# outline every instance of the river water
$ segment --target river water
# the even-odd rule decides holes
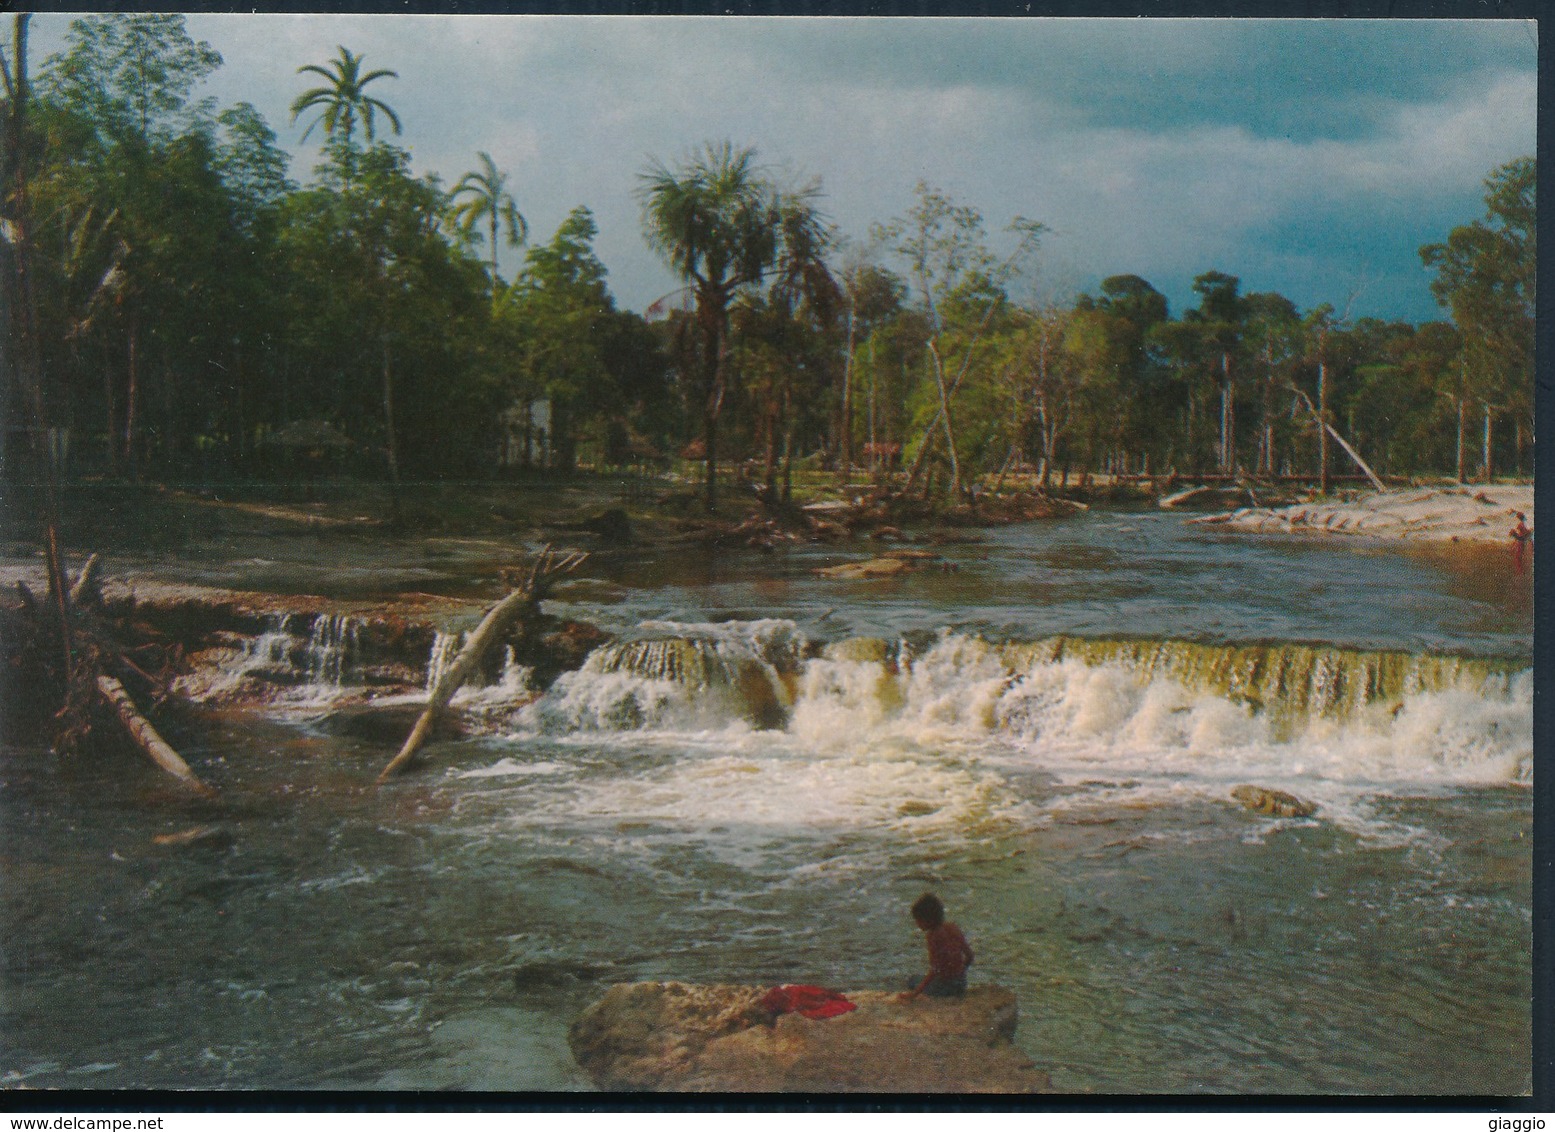
[[[926,888],[940,894],[978,952],[971,976],[1018,992],[1021,1044],[1063,1091],[1105,1093],[1510,1094],[1530,1088],[1532,595],[1500,551],[1437,557],[1360,542],[1231,537],[1159,513],[1092,512],[1070,520],[1002,528],[940,551],[953,567],[869,582],[819,579],[813,569],[849,557],[832,548],[593,562],[548,607],[620,635],[536,701],[519,670],[463,699],[484,722],[472,737],[428,747],[422,771],[377,791],[368,786],[393,746],[340,736],[327,723],[333,697],[354,693],[349,625],[314,632],[307,683],[264,711],[219,710],[174,738],[224,801],[202,804],[130,759],[62,764],[44,751],[12,750],[4,766],[0,1073],[5,1083],[60,1087],[587,1089],[565,1046],[568,1021],[611,982],[652,979],[892,988],[917,973],[922,946],[906,908]],[[1310,818],[1258,814],[1230,796],[1244,783],[1287,792],[1318,806]],[[432,561],[449,585],[496,586],[448,551]],[[205,577],[279,565],[204,562]],[[154,840],[199,826],[209,834],[174,846]]]

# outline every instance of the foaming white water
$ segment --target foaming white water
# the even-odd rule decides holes
[[[823,867],[845,870],[884,863],[901,840],[956,840],[1011,820],[1026,807],[1008,793],[999,769],[920,750],[855,749],[820,752],[783,734],[732,727],[724,730],[656,736],[596,736],[622,755],[616,772],[584,775],[545,773],[538,782],[523,773],[523,762],[510,756],[466,776],[496,779],[514,792],[501,821],[511,826],[598,824],[612,840],[625,832],[635,841],[662,847],[693,843],[718,860],[742,868],[774,867],[785,874],[793,872],[794,844],[806,844],[803,853]],[[670,743],[672,757],[651,758],[655,737]],[[547,756],[531,765],[550,768],[560,760]],[[859,833],[889,833],[891,837],[857,839]]]
[[[750,696],[765,696],[785,709],[777,731],[815,756],[895,750],[963,751],[1048,772],[1064,780],[1112,776],[1159,779],[1337,785],[1376,790],[1530,783],[1532,762],[1532,675],[1476,661],[1303,650],[1300,683],[1288,651],[1272,647],[1258,663],[1269,672],[1256,687],[1210,648],[1161,642],[1142,646],[1001,646],[949,631],[917,656],[901,645],[877,641],[842,641],[807,657],[788,623],[763,622],[716,626],[653,625],[660,646],[676,655],[600,651],[579,671],[561,679],[524,722],[553,735],[582,731],[697,731],[753,722]],[[793,672],[780,671],[770,660],[774,641],[793,662]],[[727,663],[714,678],[710,664],[695,659],[710,654]],[[1246,669],[1249,649],[1221,650]],[[1188,657],[1160,663],[1175,648]]]
[[[1109,774],[1202,778],[1212,781],[1241,776],[1343,783],[1379,787],[1484,785],[1531,782],[1532,744],[1531,671],[1509,676],[1467,672],[1452,686],[1404,691],[1339,715],[1319,712],[1293,720],[1271,705],[1264,710],[1217,690],[1192,687],[1168,676],[1144,673],[1119,663],[1035,659],[1012,671],[995,648],[977,640],[949,634],[911,664],[910,676],[899,680],[901,704],[875,728],[931,744],[996,739],[1015,756],[1063,777]],[[813,732],[834,731],[843,718],[868,719],[880,709],[872,704],[855,711],[844,689],[867,688],[866,675],[830,679],[828,705],[800,704],[795,713],[796,724]]]
[[[555,735],[583,731],[700,731],[742,721],[758,727],[779,727],[793,704],[792,681],[806,643],[792,621],[764,620],[745,622],[687,624],[651,621],[640,625],[641,637],[596,649],[579,671],[562,675],[547,695],[521,716],[521,725]]]

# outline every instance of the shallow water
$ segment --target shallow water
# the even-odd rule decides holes
[[[196,803],[129,759],[63,765],[43,751],[11,751],[0,792],[5,838],[0,1070],[10,1082],[73,1087],[585,1089],[565,1047],[567,1022],[609,982],[642,979],[894,987],[916,971],[921,944],[904,909],[925,887],[939,891],[979,952],[972,978],[1014,987],[1023,1013],[1017,1040],[1067,1092],[1507,1094],[1526,1090],[1530,1057],[1531,599],[1524,585],[1486,583],[1485,565],[1350,544],[1212,536],[1156,513],[1091,513],[1069,522],[1002,528],[978,543],[941,549],[957,570],[845,584],[813,577],[812,568],[851,556],[832,548],[596,566],[553,606],[657,646],[601,652],[527,708],[489,688],[486,734],[428,749],[425,771],[375,792],[368,783],[392,752],[321,727],[334,681],[351,684],[350,659],[318,669],[308,693],[263,715],[219,712],[173,739],[225,800]],[[1288,791],[1321,807],[1308,819],[1256,815],[1228,797],[1244,781]],[[440,585],[480,589],[487,557],[439,558]],[[1261,664],[1257,689],[1228,667],[1186,666],[1235,652]],[[1272,689],[1266,671],[1300,653],[1302,687]],[[1162,666],[1147,668],[1099,642],[1143,641]],[[1367,668],[1404,674],[1372,695],[1352,692]],[[206,826],[210,834],[177,846],[153,838]],[[1053,660],[1056,635],[1088,642]]]

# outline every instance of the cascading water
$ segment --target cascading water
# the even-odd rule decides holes
[[[553,735],[575,731],[700,730],[736,723],[761,729],[782,729],[791,708],[805,641],[791,621],[765,621],[686,625],[669,622],[644,622],[640,631],[656,635],[606,645],[592,653],[578,672],[562,675],[551,691],[528,715],[528,722]]]
[[[424,685],[428,693],[433,690],[456,658],[467,637],[466,632],[440,630],[435,635],[427,663]]]
[[[480,699],[489,707],[499,707],[505,702],[521,702],[531,698],[532,668],[517,661],[511,644],[503,647],[502,661],[493,679],[487,679],[485,672],[478,670],[467,679],[456,697],[456,701],[462,703],[474,698]],[[468,632],[461,630],[440,630],[435,634],[428,658],[423,686],[427,694],[431,693],[455,662],[468,637]]]
[[[288,708],[327,703],[360,686],[360,623],[348,614],[320,614],[311,618],[298,614],[271,614],[262,633],[245,641],[222,664],[219,670],[186,690],[197,699],[215,701],[258,697]]]
[[[961,748],[999,762],[1022,760],[1063,777],[1109,774],[1185,776],[1220,791],[1226,779],[1256,776],[1321,792],[1333,784],[1526,784],[1532,779],[1531,670],[1518,662],[1285,644],[1225,646],[1166,640],[1098,640],[1061,636],[1030,642],[992,644],[974,636],[948,632],[916,653],[904,643],[858,637],[812,648],[794,624],[768,621],[704,626],[651,625],[654,635],[605,646],[519,717],[525,726],[543,733],[766,730],[814,748]]]
[[[346,683],[358,651],[359,627],[355,619],[343,614],[320,614],[314,620],[304,654],[307,667],[306,685],[328,689],[338,689]]]

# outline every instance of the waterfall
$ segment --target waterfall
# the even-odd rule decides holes
[[[1222,646],[1172,640],[1098,640],[1060,636],[1032,643],[1004,645],[1001,651],[1011,675],[1022,674],[1035,664],[1056,664],[1072,659],[1091,667],[1116,666],[1136,673],[1143,682],[1165,677],[1193,690],[1210,692],[1296,727],[1314,718],[1351,719],[1373,704],[1395,705],[1408,696],[1457,690],[1472,694],[1506,694],[1511,680],[1527,666],[1519,662],[1386,651],[1365,651],[1293,644]]]
[[[359,626],[356,620],[344,614],[321,614],[315,618],[304,653],[306,668],[306,684],[316,688],[339,689],[348,682],[347,678],[358,651]]]
[[[1531,778],[1531,671],[1524,661],[1288,644],[1216,645],[1169,639],[1094,639],[1060,636],[1035,641],[994,643],[950,630],[922,648],[875,638],[848,638],[813,650],[791,625],[780,633],[767,622],[695,627],[665,622],[643,627],[650,635],[600,647],[577,672],[565,674],[525,716],[529,724],[554,735],[583,731],[686,731],[733,727],[783,731],[796,740],[823,748],[961,747],[993,743],[1044,760],[1058,758],[1177,773],[1320,773],[1326,776],[1525,782]]]

